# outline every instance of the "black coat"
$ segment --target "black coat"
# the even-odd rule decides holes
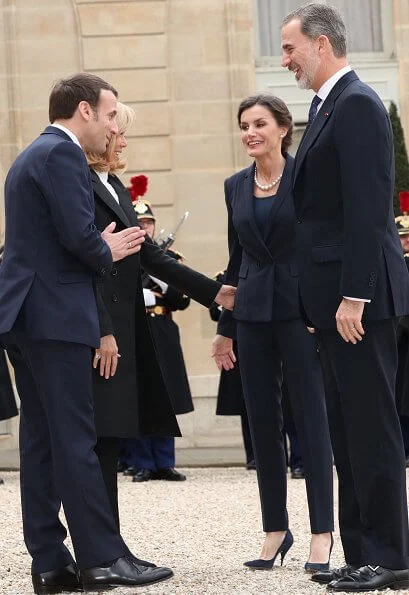
[[[184,310],[190,305],[190,298],[170,285],[164,295],[161,288],[144,272],[143,276],[143,286],[155,292],[156,298],[156,305],[165,307],[169,312],[164,315],[157,315],[153,312],[148,313],[148,320],[158,359],[171,400],[175,414],[181,414],[193,411],[194,408],[186,370],[180,339],[179,326],[173,321],[171,311]],[[171,250],[166,250],[166,254],[180,261],[179,254]]]
[[[9,371],[6,360],[4,350],[0,348],[0,421],[5,420],[18,415],[17,407],[10,377]]]
[[[118,344],[121,356],[115,376],[107,381],[94,372],[95,419],[98,436],[134,437],[141,435],[179,436],[180,432],[157,358],[148,324],[143,297],[141,277],[141,265],[150,273],[184,292],[203,304],[209,306],[220,288],[219,284],[188,268],[168,256],[147,237],[140,252],[115,263],[109,276],[99,285],[98,304],[101,337],[113,333]],[[139,223],[127,190],[116,176],[110,176],[109,180],[119,196],[120,204],[117,203],[95,172],[91,172],[95,201],[95,221],[97,228],[102,231],[112,220],[117,223],[116,231]]]
[[[217,396],[216,415],[241,415],[245,413],[245,406],[238,357],[237,341],[233,341],[233,350],[236,356],[237,360],[232,370],[221,370]],[[209,309],[210,316],[213,321],[218,322],[221,314],[221,310],[218,305],[214,302]],[[215,279],[223,284],[225,281],[226,271],[222,271],[216,275]]]
[[[409,313],[409,282],[394,219],[393,207],[394,167],[392,130],[388,115],[380,98],[351,71],[344,75],[335,85],[324,102],[311,126],[306,132],[300,144],[296,157],[293,188],[297,225],[296,239],[300,294],[307,317],[316,328],[329,329],[336,327],[335,315],[343,296],[372,300],[364,308],[363,322],[380,320]]]

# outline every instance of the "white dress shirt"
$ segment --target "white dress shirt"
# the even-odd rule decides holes
[[[82,147],[76,135],[70,130],[64,126],[60,124],[54,124],[51,124],[51,126],[63,131],[64,133],[68,135],[70,139],[82,149]]]
[[[322,100],[317,107],[317,114],[320,109],[333,88],[336,84],[344,75],[352,70],[351,66],[347,65],[339,70],[326,81],[317,92],[317,96]],[[346,296],[342,297],[355,301],[360,301],[370,303],[371,300]]]
[[[103,184],[107,189],[119,205],[119,198],[117,193],[114,188],[108,181],[108,171],[102,172],[95,171]]]

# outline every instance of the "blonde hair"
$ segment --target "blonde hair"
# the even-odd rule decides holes
[[[98,172],[107,171],[111,173],[124,170],[126,166],[126,162],[122,160],[115,154],[115,150],[117,135],[113,135],[104,154],[100,155],[86,151],[85,152],[88,164],[91,167]],[[116,120],[118,127],[118,135],[124,134],[132,123],[135,117],[135,113],[132,108],[118,101]]]

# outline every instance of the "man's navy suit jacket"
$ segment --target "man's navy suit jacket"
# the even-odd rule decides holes
[[[111,251],[94,225],[94,209],[93,194],[89,171],[84,153],[62,130],[50,126],[17,157],[7,176],[5,187],[6,232],[4,256],[0,268],[0,333],[8,332],[15,326],[29,338],[37,340],[54,340],[80,343],[96,347],[100,342],[100,337],[94,287],[95,280],[111,270],[112,264]]]
[[[407,314],[409,310],[409,281],[394,220],[393,206],[394,172],[393,137],[389,117],[378,95],[351,71],[344,75],[336,84],[321,107],[313,123],[302,139],[296,156],[293,185],[294,202],[297,220],[296,246],[301,300],[307,317],[316,328],[328,329],[336,326],[335,315],[343,296],[371,300],[364,308],[364,321],[374,321]]]

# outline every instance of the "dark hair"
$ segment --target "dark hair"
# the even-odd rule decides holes
[[[319,3],[309,3],[295,10],[286,16],[281,24],[285,25],[295,19],[299,19],[301,23],[301,32],[311,39],[316,39],[321,35],[325,35],[328,39],[332,47],[334,54],[337,58],[345,57],[347,52],[346,35],[345,25],[341,16],[337,9],[331,6]]]
[[[268,109],[276,121],[278,125],[289,129],[282,141],[282,154],[284,155],[288,150],[292,143],[293,126],[293,122],[291,114],[287,106],[284,101],[277,97],[269,94],[258,94],[247,98],[242,101],[239,106],[237,116],[239,127],[241,124],[241,116],[244,111],[256,105],[260,105]]]
[[[49,119],[51,123],[59,119],[68,119],[73,116],[80,102],[84,101],[88,102],[94,112],[96,112],[100,96],[101,90],[106,90],[110,91],[117,97],[118,93],[111,85],[99,77],[90,73],[82,72],[60,80],[55,84],[51,92],[49,100]]]

